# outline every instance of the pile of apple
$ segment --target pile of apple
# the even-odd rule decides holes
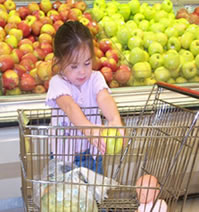
[[[188,20],[184,18],[177,19],[171,0],[164,0],[160,3],[156,3],[152,5],[146,3],[142,3],[138,0],[131,0],[127,3],[120,3],[116,1],[95,0],[91,12],[92,15],[104,32],[108,39],[112,42],[131,65],[131,76],[127,83],[128,86],[147,85],[153,84],[157,81],[162,81],[172,83],[199,82],[199,25],[194,24],[190,24]]]
[[[78,1],[74,2],[69,0],[62,2],[58,0],[53,2],[49,0],[43,0],[39,3],[33,2],[27,4],[21,7],[17,7],[16,3],[12,0],[0,0],[0,72],[2,73],[3,89],[4,95],[17,95],[25,93],[45,93],[48,88],[49,81],[53,74],[51,69],[52,65],[53,51],[53,42],[54,36],[59,27],[66,21],[71,20],[78,20],[89,27],[95,41],[95,36],[99,31],[99,27],[96,21],[93,20],[90,14],[86,12],[87,4],[83,1]]]

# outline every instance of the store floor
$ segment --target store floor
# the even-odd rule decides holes
[[[199,210],[199,198],[195,198],[187,200],[187,202],[185,208],[183,212],[198,212]],[[1,212],[23,212],[25,211],[21,208],[16,209],[8,210],[4,211],[0,211]]]

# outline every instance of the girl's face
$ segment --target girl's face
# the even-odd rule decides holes
[[[92,58],[89,47],[87,46],[83,46],[85,47],[82,47],[78,50],[74,50],[74,52],[72,54],[72,62],[70,63],[66,66],[65,67],[63,71],[64,76],[73,84],[79,88],[89,79],[92,72]]]

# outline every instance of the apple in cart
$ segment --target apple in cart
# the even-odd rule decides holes
[[[147,175],[140,176],[136,182],[136,187],[140,187],[140,188],[136,188],[136,191],[138,199],[140,203],[144,203],[145,204],[154,201],[157,197],[160,191],[159,190],[160,185],[159,184],[157,178],[155,176],[149,175],[147,173]],[[150,189],[150,187],[157,188],[155,189]],[[143,187],[148,187],[146,188],[142,188]]]
[[[123,138],[117,138],[117,136],[121,136],[121,135],[118,129],[114,129],[110,128],[111,129],[104,129],[102,132],[103,139],[106,144],[106,153],[112,155],[120,153],[122,149],[123,145]],[[103,137],[105,136],[108,136],[108,138]]]
[[[166,204],[165,200],[161,199],[158,199],[152,211],[155,212],[167,212],[168,208],[167,204]],[[153,205],[153,202],[150,202],[146,204],[140,204],[139,209],[138,207],[138,212],[150,212]]]

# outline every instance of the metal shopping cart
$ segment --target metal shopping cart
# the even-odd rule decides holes
[[[134,106],[126,106],[118,107],[125,126],[121,128],[114,127],[115,135],[101,134],[98,136],[85,136],[83,132],[85,128],[92,130],[95,128],[87,127],[76,127],[71,124],[63,126],[66,117],[57,109],[19,110],[20,142],[20,152],[22,176],[22,193],[26,211],[48,211],[52,212],[69,211],[148,211],[168,211],[172,212],[177,211],[183,211],[183,207],[188,193],[189,186],[199,146],[199,122],[198,120],[199,112],[180,105],[173,99],[165,101],[169,92],[199,100],[199,93],[189,89],[163,83],[157,83],[153,88],[145,104],[142,108]],[[113,141],[112,152],[107,151],[103,156],[90,145],[90,153],[78,154],[80,161],[79,165],[75,164],[77,153],[82,151],[80,150],[76,151],[77,141],[82,149],[85,141],[88,144],[93,139],[105,139],[108,147],[108,142]],[[102,158],[102,170],[101,174],[94,172],[84,167],[84,173],[81,162],[82,157]],[[102,120],[103,127],[99,127],[101,131],[105,128],[110,130],[112,128],[106,126],[107,122],[98,108],[81,108],[89,120]],[[177,203],[180,196],[184,196],[184,200],[180,207],[177,207]],[[60,143],[62,146],[70,145],[72,149],[68,148],[62,148],[60,153]],[[51,125],[51,119],[57,120],[57,125]],[[116,147],[119,140],[123,142],[123,146]],[[116,131],[125,131],[124,137]],[[154,179],[158,180],[156,184],[151,183]],[[93,163],[89,158],[88,163]],[[149,180],[145,181],[146,175]],[[59,120],[63,121],[61,126]]]

